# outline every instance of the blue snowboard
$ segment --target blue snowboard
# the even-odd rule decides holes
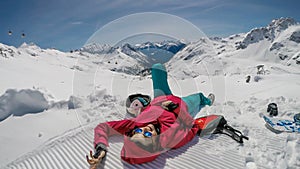
[[[293,132],[300,133],[300,125],[296,125],[296,123],[294,121],[285,119],[275,118],[264,116],[263,115],[263,119],[264,119],[266,123],[266,127],[272,131],[276,133],[289,132]]]

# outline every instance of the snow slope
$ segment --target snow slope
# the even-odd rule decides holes
[[[262,115],[266,113],[268,103],[274,102],[278,104],[279,110],[279,117],[291,119],[295,113],[299,113],[300,101],[299,91],[300,87],[299,79],[300,75],[299,58],[299,25],[289,19],[279,19],[274,21],[261,32],[271,35],[272,39],[266,38],[264,34],[251,32],[243,34],[233,35],[227,38],[200,39],[199,41],[189,44],[175,55],[166,65],[169,72],[169,82],[174,95],[183,96],[201,91],[206,95],[212,92],[216,94],[216,101],[213,106],[203,108],[197,116],[202,116],[208,114],[223,114],[230,124],[244,133],[250,138],[242,145],[225,136],[221,135],[197,137],[184,147],[165,153],[153,162],[134,166],[124,163],[120,159],[120,151],[122,144],[122,137],[111,138],[109,152],[103,168],[256,168],[300,168],[300,135],[295,133],[274,134],[265,127]],[[85,157],[93,145],[93,129],[98,123],[113,120],[128,118],[125,112],[124,101],[129,94],[138,92],[152,94],[151,77],[133,75],[138,71],[143,70],[147,61],[142,59],[138,61],[130,56],[137,54],[128,49],[117,48],[112,51],[108,46],[93,46],[94,51],[101,48],[102,53],[82,50],[71,53],[66,53],[51,49],[42,49],[33,44],[24,44],[18,48],[0,44],[0,75],[1,79],[0,90],[0,141],[1,148],[0,153],[0,168],[7,169],[25,169],[35,168],[42,169],[88,168]],[[247,44],[250,34],[264,38],[257,37],[255,41]],[[257,65],[264,65],[264,71],[257,75]],[[251,77],[250,83],[246,83],[246,75]],[[245,45],[244,49],[239,47],[243,41]]]

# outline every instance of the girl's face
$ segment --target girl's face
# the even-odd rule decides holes
[[[155,139],[158,134],[157,133],[153,124],[148,124],[148,125],[144,127],[140,127],[140,129],[143,131],[141,132],[135,132],[133,131],[131,139],[132,141],[137,142],[146,146],[148,146],[152,144],[154,147],[157,144]],[[149,132],[153,135],[150,137],[148,137],[144,135],[145,132]]]
[[[141,128],[143,132],[141,133],[137,133],[133,131],[134,132],[133,135],[137,135],[137,134],[141,135],[145,137],[147,136],[144,136],[144,132],[149,132],[153,135],[150,137],[157,136],[157,133],[153,124],[148,124],[148,125],[144,127],[140,127],[140,130]]]

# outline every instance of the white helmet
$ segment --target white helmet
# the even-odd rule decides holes
[[[135,117],[141,113],[142,109],[143,108],[149,105],[150,101],[151,101],[151,97],[147,95],[137,94],[133,94],[129,96],[128,97],[126,100],[126,110],[128,114]]]

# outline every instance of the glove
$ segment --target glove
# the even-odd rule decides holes
[[[179,105],[178,103],[176,104],[171,101],[164,101],[166,102],[162,102],[161,107],[168,111],[172,111],[171,112],[176,109]]]
[[[106,146],[104,144],[100,143],[98,145],[97,143],[95,150],[96,148],[95,154],[93,156],[94,158],[98,158],[102,151],[105,151],[105,155],[107,151],[107,150]],[[104,156],[103,159],[105,156],[104,154]]]
[[[99,164],[100,163],[101,163],[106,155],[107,150],[105,145],[101,143],[100,143],[98,144],[97,144],[95,153],[96,154],[92,155],[92,151],[90,151],[90,159],[87,154],[86,157],[86,159],[90,166],[90,169],[96,169]]]

